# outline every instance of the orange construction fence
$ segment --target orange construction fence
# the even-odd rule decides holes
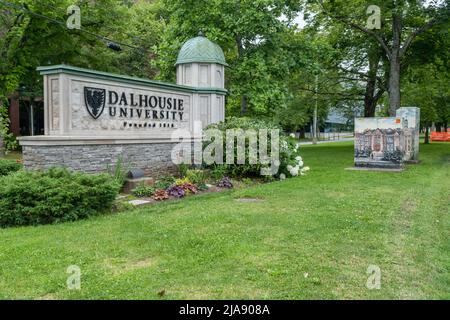
[[[431,141],[439,141],[450,142],[450,129],[446,132],[431,132],[431,133],[430,137]]]

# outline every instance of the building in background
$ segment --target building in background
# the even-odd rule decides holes
[[[340,110],[335,108],[331,108],[329,112],[326,120],[321,131],[326,133],[331,132],[348,132],[353,131],[353,122],[354,116],[348,117]]]
[[[44,135],[44,107],[43,98],[25,94],[19,91],[9,97],[9,107],[10,129],[15,136],[25,136]]]

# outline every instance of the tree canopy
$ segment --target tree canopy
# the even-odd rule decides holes
[[[300,130],[311,121],[314,108],[317,104],[319,117],[324,122],[330,109],[339,109],[350,117],[359,109],[366,117],[387,111],[391,114],[401,105],[415,105],[421,107],[425,126],[433,122],[448,126],[448,64],[449,58],[448,23],[449,10],[448,1],[411,1],[407,0],[371,1],[380,8],[380,29],[370,29],[367,25],[367,1],[277,0],[152,0],[130,1],[122,0],[78,1],[81,12],[81,30],[66,28],[67,7],[74,2],[70,0],[0,0],[0,106],[7,107],[7,97],[16,92],[38,95],[42,93],[41,77],[36,71],[37,66],[63,63],[83,67],[169,81],[174,81],[176,56],[183,43],[200,31],[223,48],[229,66],[226,70],[227,114],[271,118],[283,125],[286,130]],[[297,23],[300,15],[304,16],[304,27],[300,28]]]

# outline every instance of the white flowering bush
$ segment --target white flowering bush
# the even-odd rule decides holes
[[[295,177],[300,175],[304,175],[311,169],[304,165],[303,159],[300,154],[300,145],[292,134],[288,137],[280,137],[280,166],[278,175],[281,181],[289,177]]]
[[[291,177],[305,174],[310,168],[304,167],[303,160],[300,155],[298,141],[293,133],[288,136],[284,135],[280,135],[279,139],[280,143],[279,150],[279,170],[274,176],[282,180]],[[220,130],[224,134],[223,159],[225,163],[227,149],[225,144],[226,138],[226,129],[240,129],[245,130],[252,129],[257,131],[261,129],[267,129],[265,130],[276,129],[282,131],[278,125],[271,122],[259,119],[239,118],[227,118],[227,121],[208,126],[208,130],[211,128]],[[261,176],[261,168],[268,168],[268,164],[263,164],[259,162],[256,164],[250,164],[249,159],[249,153],[245,152],[245,164],[219,164],[215,163],[211,165],[204,164],[204,167],[214,170],[220,169],[225,175],[238,178],[249,177],[254,177]],[[271,137],[266,144],[271,147]],[[235,159],[236,157],[237,147],[233,150]],[[259,145],[259,134],[257,137]],[[246,146],[248,149],[248,141]]]

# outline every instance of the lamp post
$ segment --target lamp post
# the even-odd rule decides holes
[[[32,94],[30,97],[30,135],[33,136],[34,136],[34,97]]]
[[[318,108],[318,76],[316,73],[315,80],[315,104],[313,120],[313,138],[312,142],[314,145],[317,144],[317,126]]]

